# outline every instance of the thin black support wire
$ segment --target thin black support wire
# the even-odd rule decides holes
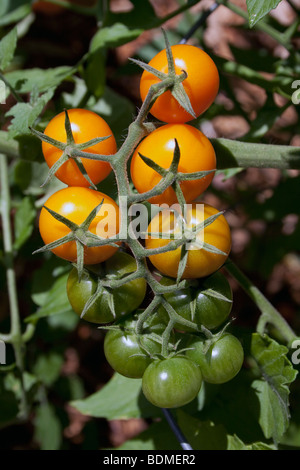
[[[219,3],[215,2],[211,7],[204,11],[202,13],[199,19],[188,32],[181,40],[178,44],[185,44],[195,32],[196,30],[202,26],[210,15],[220,6]]]
[[[162,409],[162,410],[167,421],[171,429],[179,442],[182,449],[185,450],[194,450],[191,446],[187,441],[181,430],[175,420],[169,409],[163,408]]]

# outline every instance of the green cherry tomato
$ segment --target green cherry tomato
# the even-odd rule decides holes
[[[142,378],[145,371],[152,361],[151,357],[156,354],[160,354],[161,350],[161,345],[151,339],[149,335],[152,329],[146,325],[140,343],[135,332],[136,318],[134,318],[127,319],[120,324],[119,323],[120,329],[116,330],[111,330],[106,333],[104,344],[104,353],[107,360],[110,365],[115,371],[124,376],[131,378]],[[157,325],[155,325],[155,331],[156,333],[164,331]]]
[[[210,276],[196,281],[198,285],[184,289],[177,289],[176,291],[164,295],[166,299],[180,316],[184,319],[188,320],[197,324],[199,330],[202,325],[208,329],[214,329],[220,326],[228,318],[232,308],[232,291],[229,283],[226,277],[219,271]],[[189,332],[194,330],[188,326],[177,323],[174,328]],[[163,277],[160,282],[164,285],[170,285],[174,284],[174,279]],[[164,308],[161,306],[160,311]]]
[[[244,358],[244,352],[240,342],[233,334],[225,333],[220,337],[207,348],[207,341],[201,341],[199,338],[191,340],[187,347],[192,349],[186,350],[186,356],[195,362],[200,367],[204,381],[213,384],[221,384],[229,381],[237,375],[242,366]]]
[[[192,401],[197,395],[201,387],[202,381],[202,375],[199,367],[191,360],[184,357],[175,356],[161,360],[156,360],[148,366],[143,376],[142,385],[142,389],[145,396],[153,405],[163,408],[175,408],[180,407]]]
[[[129,282],[113,290],[102,287],[95,301],[84,314],[83,319],[93,323],[109,323],[129,314],[136,310],[140,305],[144,299],[146,291],[146,282],[144,278],[140,278]],[[86,270],[84,270],[81,280],[79,282],[77,269],[73,268],[70,272],[67,282],[67,295],[73,309],[80,317],[88,300],[96,293],[98,285],[98,278],[96,274]],[[136,260],[130,255],[123,252],[118,252],[99,266],[101,272],[100,277],[107,277],[110,279],[118,279],[136,270]]]

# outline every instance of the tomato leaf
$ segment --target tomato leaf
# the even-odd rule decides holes
[[[263,0],[265,1],[257,0],[247,0],[246,2],[248,11],[249,19],[249,23],[250,27],[252,27],[260,20],[270,12],[271,10],[276,8],[281,1],[282,0]]]
[[[272,445],[267,444],[263,442],[255,442],[251,444],[246,444],[241,441],[236,435],[230,436],[232,435],[228,435],[227,437],[228,441],[227,446],[227,450],[276,450],[276,447]]]
[[[178,424],[188,441],[192,446],[194,450],[259,450],[257,449],[266,450],[273,450],[276,448],[265,443],[261,442],[257,442],[250,444],[245,444],[238,436],[229,434],[223,424],[217,424],[212,421],[208,420],[203,421],[188,414],[180,408],[176,412]]]
[[[17,42],[17,30],[18,29],[14,28],[5,36],[4,36],[0,42],[0,69],[3,71],[8,67],[12,60],[13,59],[16,46]]]
[[[42,299],[43,304],[40,309],[37,310],[37,312],[27,317],[25,321],[28,322],[35,322],[40,318],[64,313],[72,311],[67,295],[66,289],[66,285],[68,273],[66,273],[58,277],[53,284],[46,295]]]
[[[55,408],[47,402],[37,408],[34,420],[35,431],[34,432],[34,438],[40,445],[40,450],[57,450],[60,448],[62,440],[62,426],[60,421],[58,417],[55,412]]]
[[[31,4],[25,1],[18,2],[9,0],[2,0],[0,7],[0,26],[5,26],[10,24],[15,23],[21,20],[31,13]]]
[[[61,368],[63,363],[63,356],[53,351],[46,355],[46,354],[38,356],[36,361],[33,367],[33,371],[35,375],[41,382],[47,386],[50,386],[56,382],[60,375]]]
[[[94,53],[101,48],[115,48],[135,39],[144,31],[138,28],[136,29],[130,29],[124,24],[118,22],[108,27],[100,28],[96,33],[92,39],[90,46],[90,53]]]
[[[101,389],[95,393],[82,400],[73,401],[69,403],[81,413],[88,416],[105,418],[109,420],[118,419],[127,419],[132,418],[156,416],[160,414],[159,409],[151,405],[142,394],[141,387],[141,379],[131,379],[115,373],[109,382]],[[120,395],[120,389],[122,392]]]
[[[289,386],[295,379],[297,375],[297,371],[293,368],[291,362],[287,359],[288,348],[279,344],[274,340],[270,338],[266,335],[262,336],[257,333],[253,333],[251,343],[251,355],[255,360],[261,372],[261,379],[254,380],[251,387],[254,389],[260,404],[260,410],[259,423],[263,431],[266,438],[273,438],[276,442],[282,436],[288,427],[290,415],[289,408]]]
[[[19,250],[22,245],[26,242],[31,235],[34,227],[34,223],[36,214],[36,210],[34,206],[33,200],[29,197],[24,197],[19,205],[15,215],[15,234],[14,249]]]
[[[68,78],[72,76],[72,74],[76,72],[76,68],[68,66],[59,66],[61,67],[42,69],[39,68],[16,70],[5,74],[5,78],[18,93],[31,93],[34,88],[38,89],[40,93],[47,92],[51,88],[55,88]]]
[[[12,120],[11,124],[9,128],[9,135],[13,138],[17,136],[29,134],[30,132],[29,126],[30,128],[34,123],[44,108],[46,104],[50,101],[54,93],[54,89],[50,89],[42,95],[37,98],[33,97],[33,94],[29,103],[18,103],[9,110],[6,114],[6,116],[12,116]]]

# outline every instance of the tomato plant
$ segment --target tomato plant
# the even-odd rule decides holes
[[[200,179],[184,181],[180,184],[186,202],[191,202],[206,190],[213,178],[216,165],[216,156],[212,145],[205,135],[199,130],[189,125],[183,124],[169,124],[158,128],[146,137],[139,145],[136,149],[132,157],[130,170],[132,181],[135,187],[140,193],[148,191],[155,187],[162,178],[156,171],[148,166],[141,158],[140,154],[147,157],[164,169],[168,169],[172,163],[175,146],[175,139],[177,140],[180,152],[180,158],[178,168],[178,172],[187,173],[192,173],[200,171],[210,171],[212,172]],[[162,194],[149,198],[149,202],[155,204],[166,204],[171,205],[177,203],[177,198],[173,187],[168,187]]]
[[[197,234],[193,235],[195,241],[191,241],[188,246],[188,253],[186,266],[183,273],[183,278],[196,278],[208,276],[219,269],[225,262],[229,254],[231,247],[231,238],[230,229],[225,217],[221,214],[216,219]],[[151,221],[148,227],[148,232],[150,234],[146,240],[146,248],[151,249],[165,246],[170,242],[172,237],[180,237],[190,229],[196,228],[198,224],[219,213],[217,209],[207,204],[198,203],[194,203],[187,207],[184,225],[182,229],[182,218],[176,216],[174,211],[163,211],[156,215]],[[181,249],[179,248],[159,254],[154,254],[149,256],[151,263],[163,274],[170,277],[177,277],[179,265],[181,257]],[[215,247],[223,253],[205,250],[205,244],[201,248],[202,243],[206,243],[211,247]],[[165,233],[166,238],[160,238],[156,234],[160,232]],[[152,232],[155,236],[150,236]]]
[[[111,198],[100,192],[87,188],[70,186],[56,192],[46,201],[45,206],[74,223],[79,224],[84,222],[93,209],[102,203],[102,205],[89,227],[90,232],[104,238],[107,238],[118,233],[119,221],[119,212],[118,205]],[[71,230],[62,222],[58,220],[44,208],[41,211],[39,219],[39,228],[41,236],[45,244],[52,243],[67,235]],[[86,247],[84,251],[84,264],[97,264],[107,259],[117,251],[117,247],[105,245],[107,246]],[[73,262],[77,261],[77,246],[75,241],[70,241],[52,249],[53,253],[66,260]]]
[[[167,359],[155,361],[148,366],[143,376],[142,386],[144,394],[149,401],[156,406],[164,408],[176,408],[185,405],[194,399],[197,395],[201,387],[202,381],[202,375],[199,369],[195,363],[187,358],[181,357],[172,357]]]
[[[176,45],[171,47],[175,66],[175,70],[178,75],[184,71],[187,73],[187,78],[183,81],[183,86],[190,100],[193,109],[197,117],[207,110],[215,99],[219,88],[219,76],[217,67],[209,55],[198,47],[185,44],[183,45]],[[160,120],[169,123],[183,123],[194,119],[191,115],[183,109],[169,91],[159,96],[151,108],[151,114]],[[144,100],[151,86],[159,82],[159,78],[149,71],[145,70],[142,75],[140,83],[140,92],[142,100]],[[163,73],[168,73],[168,66],[166,50],[164,49],[157,54],[148,64]]]
[[[108,138],[94,145],[83,149],[88,153],[108,155],[115,153],[117,149],[116,142],[112,132],[110,128],[103,118],[94,112],[86,109],[81,109],[75,108],[68,111],[73,137],[76,144],[81,144],[100,137],[106,137]],[[80,169],[77,165],[75,159],[69,158],[66,162],[61,165],[55,173],[56,177],[69,186],[80,186],[89,187],[90,183],[85,177]],[[84,158],[81,161],[88,175],[93,183],[97,184],[106,178],[111,171],[110,163]],[[63,111],[51,119],[45,130],[45,134],[54,139],[60,142],[67,143],[67,136],[65,128],[65,114]],[[57,162],[62,155],[62,151],[56,147],[44,141],[42,143],[42,149],[45,160],[50,168]]]
[[[1,447],[40,449],[117,449],[223,450],[292,449],[299,447],[298,388],[294,382],[299,371],[299,325],[296,314],[300,303],[297,286],[299,224],[298,215],[299,176],[298,75],[300,58],[297,48],[299,22],[295,0],[284,2],[261,22],[270,9],[270,2],[246,2],[249,15],[234,2],[215,2],[207,9],[197,0],[181,2],[177,9],[168,2],[106,2],[87,0],[56,2],[64,6],[63,11],[49,2],[7,1],[1,3],[0,38],[0,99],[2,112],[0,138],[1,263],[0,282],[0,431]],[[127,442],[130,419],[134,418],[134,437]],[[31,14],[33,6],[44,8],[44,14]],[[123,436],[113,436],[122,421]],[[212,21],[205,21],[217,9]],[[184,410],[168,411],[185,405]],[[226,11],[226,22],[219,20]]]
[[[107,276],[111,279],[120,279],[123,275],[136,271],[136,261],[132,256],[126,253],[118,251],[101,265],[97,267],[99,271],[98,277],[95,273],[86,270],[79,281],[78,270],[74,267],[70,272],[67,283],[67,292],[70,303],[74,311],[80,316],[82,313],[86,304],[96,292],[98,287],[98,278],[103,279]],[[141,278],[128,282],[116,289],[111,289],[102,287],[95,301],[87,310],[83,316],[84,320],[95,323],[109,323],[131,313],[138,308],[144,299],[146,292],[146,280]]]
[[[244,359],[244,353],[243,348],[239,340],[234,335],[227,333],[225,333],[215,340],[207,340],[212,343],[207,345],[207,342],[197,339],[191,340],[188,344],[189,350],[185,353],[190,359],[197,363],[201,370],[204,381],[215,384],[221,384],[229,381],[235,377],[241,369]]]

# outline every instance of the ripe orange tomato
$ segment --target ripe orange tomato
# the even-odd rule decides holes
[[[142,160],[139,153],[151,159],[162,167],[166,169],[170,167],[173,157],[175,146],[175,139],[176,137],[180,150],[180,159],[178,167],[178,172],[189,173],[200,171],[214,170],[216,167],[216,158],[213,146],[205,135],[199,130],[187,124],[168,124],[156,129],[151,133],[139,144],[134,153],[131,162],[131,178],[134,185],[138,192],[142,193],[152,189],[158,184],[162,177]],[[187,202],[191,202],[197,197],[205,191],[213,179],[214,173],[212,172],[203,178],[196,180],[184,181],[180,183],[185,198]],[[171,205],[178,202],[173,188],[169,187],[160,195],[150,198],[149,202],[153,204],[160,204],[165,203]]]
[[[188,257],[186,266],[182,278],[199,278],[207,276],[218,270],[225,262],[229,254],[231,247],[231,235],[229,226],[224,216],[222,214],[210,224],[205,227],[201,232],[197,234],[196,241],[201,243],[202,241],[217,248],[227,255],[213,253],[200,248],[191,242],[187,247],[188,251]],[[182,233],[180,223],[172,211],[167,210],[159,213],[153,218],[148,227],[148,232],[156,233],[157,232],[170,233],[170,239],[161,239],[149,236],[145,241],[147,250],[165,246],[171,241],[171,234],[180,238]],[[181,257],[181,246],[175,250],[149,256],[150,261],[164,275],[175,278],[177,277],[178,268]],[[194,227],[219,211],[213,207],[209,205],[201,203],[194,203],[187,206],[186,215],[186,223],[184,230]]]
[[[182,83],[185,90],[189,98],[193,109],[197,117],[201,115],[212,104],[215,99],[219,89],[219,76],[217,68],[214,62],[209,55],[199,48],[191,45],[175,45],[171,47],[174,60],[176,74],[180,75],[183,70],[187,72],[187,77]],[[194,119],[192,115],[185,111],[171,94],[171,91],[167,90],[166,92],[159,96],[152,107],[150,112],[155,118],[168,123],[183,123]],[[160,83],[161,80],[151,73],[145,70],[141,76],[140,85],[140,94],[143,102],[152,84]],[[149,63],[150,66],[164,73],[168,73],[168,68],[166,48],[157,54]]]
[[[52,4],[45,0],[39,0],[34,2],[32,6],[32,10],[35,12],[46,14],[57,14],[65,10],[64,9],[64,8],[58,5]]]
[[[68,111],[70,122],[75,143],[83,143],[95,138],[100,137],[110,136],[109,138],[95,145],[84,150],[86,152],[98,154],[110,155],[115,153],[117,149],[116,142],[111,130],[106,121],[97,114],[88,110],[75,108]],[[74,160],[71,158],[61,166],[55,174],[58,179],[70,186],[80,186],[89,187],[90,184],[83,175]],[[111,171],[110,163],[82,158],[81,160],[92,182],[96,184],[105,179]],[[44,133],[49,136],[61,142],[67,142],[65,127],[65,113],[63,112],[54,117],[47,126]],[[56,161],[63,155],[61,150],[45,142],[42,142],[42,149],[44,157],[50,169]]]
[[[56,192],[46,201],[45,206],[68,219],[77,224],[81,224],[98,204],[103,200],[103,204],[95,217],[89,227],[89,231],[101,237],[106,238],[110,237],[118,233],[119,229],[119,209],[117,204],[108,196],[100,192],[88,188],[78,187],[68,187]],[[56,219],[44,208],[42,208],[39,220],[39,228],[41,236],[45,244],[53,242],[67,235],[71,231],[68,227]],[[109,245],[95,247],[85,247],[84,254],[84,264],[96,264],[106,260],[116,252],[117,248]],[[77,253],[76,242],[72,240],[51,250],[55,254],[61,258],[75,263],[77,259]]]

